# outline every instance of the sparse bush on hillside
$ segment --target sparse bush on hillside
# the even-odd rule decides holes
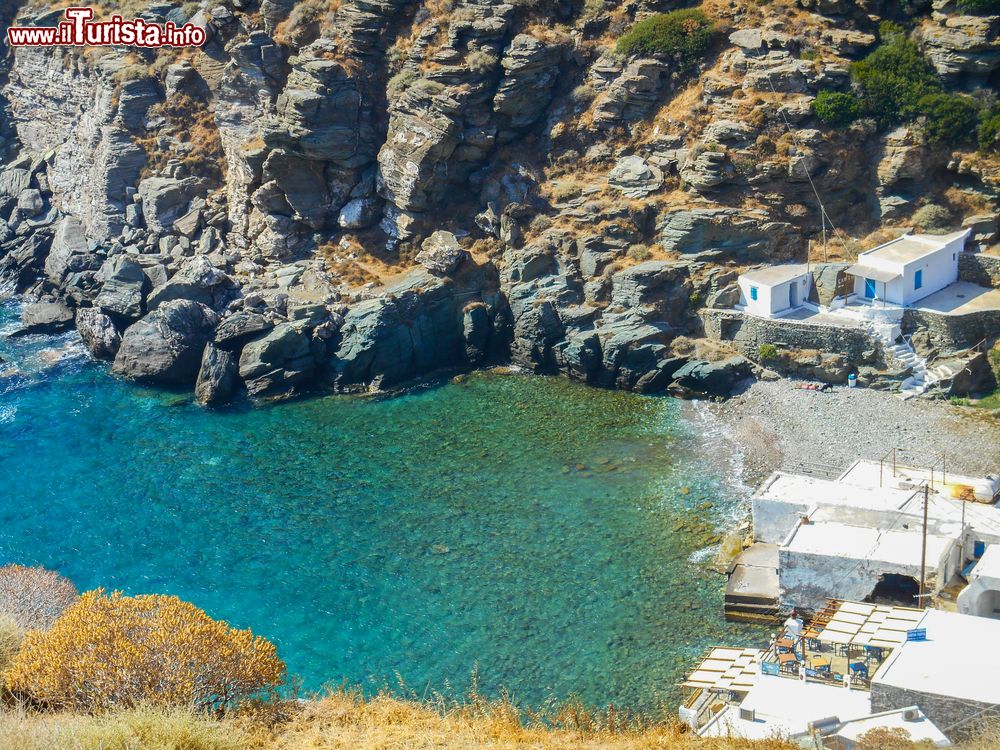
[[[641,244],[632,244],[627,251],[627,256],[632,259],[638,261],[644,261],[652,257],[652,251],[647,245]]]
[[[943,206],[936,204],[927,204],[918,209],[912,216],[912,221],[916,227],[926,232],[934,233],[946,231],[950,228],[952,217],[950,210]]]
[[[0,614],[8,615],[22,630],[48,629],[66,608],[78,599],[78,591],[71,581],[57,573],[41,567],[32,567],[10,564],[0,568]]]
[[[5,670],[16,655],[20,648],[24,637],[24,629],[9,615],[0,613],[0,674]]]
[[[672,58],[682,72],[690,71],[703,59],[712,41],[715,32],[713,22],[698,9],[682,9],[652,16],[635,24],[618,40],[617,51],[627,55],[662,55]]]
[[[980,113],[980,120],[977,132],[977,140],[980,151],[987,153],[1000,151],[1000,103]]]
[[[850,93],[831,91],[820,91],[812,104],[812,108],[815,115],[824,123],[836,127],[843,127],[852,123],[860,116],[861,106],[856,96]]]
[[[759,345],[758,354],[759,361],[768,361],[776,359],[778,355],[777,348],[773,344],[767,343]]]
[[[918,109],[923,117],[921,128],[928,142],[953,145],[972,140],[976,131],[976,126],[979,110],[977,102],[969,96],[941,93],[924,95],[918,102]]]
[[[992,15],[1000,15],[1000,0],[957,0],[956,5],[959,10],[966,14],[987,16]]]
[[[928,61],[924,58],[916,44],[910,40],[899,26],[885,21],[880,27],[881,44],[865,58],[851,64],[851,76],[860,89],[860,104],[862,114],[875,119],[882,128],[901,121],[912,119],[920,113],[919,104],[922,97],[941,91],[941,83]]]
[[[386,90],[387,98],[391,100],[397,97],[416,81],[418,76],[414,71],[404,69],[391,77],[387,84]]]
[[[57,619],[49,631],[30,631],[4,676],[5,687],[16,695],[41,705],[85,711],[146,705],[225,711],[243,700],[271,691],[283,681],[286,669],[271,643],[247,630],[236,630],[177,597],[155,595],[131,597],[97,590],[86,593]]]

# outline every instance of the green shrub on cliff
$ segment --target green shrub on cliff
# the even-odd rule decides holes
[[[850,93],[830,91],[821,91],[811,105],[814,113],[823,123],[836,127],[843,127],[848,125],[858,118],[861,112],[861,107],[857,97]]]
[[[907,37],[901,27],[887,22],[880,25],[881,44],[865,58],[851,64],[851,75],[860,92],[860,106],[863,114],[876,120],[881,127],[912,119],[920,113],[919,103],[921,98],[941,91],[941,83],[928,61],[924,58],[916,44]]]
[[[930,203],[923,206],[913,213],[912,220],[913,224],[919,229],[928,233],[938,233],[945,232],[951,227],[952,217],[951,211],[947,208],[937,204]]]
[[[919,111],[923,117],[922,130],[928,142],[954,145],[971,140],[975,133],[979,107],[975,100],[967,96],[939,92],[922,96],[918,103]]]
[[[959,10],[964,13],[974,15],[1000,15],[1000,0],[957,0],[956,5]]]
[[[983,111],[980,116],[980,121],[977,133],[977,138],[980,151],[987,153],[1000,151],[1000,104],[996,104],[990,109]]]
[[[760,361],[767,361],[776,359],[779,354],[775,345],[768,343],[764,343],[759,346],[758,353],[758,357]]]
[[[681,71],[690,71],[703,59],[712,41],[715,30],[712,21],[698,9],[682,9],[652,16],[637,23],[618,40],[617,47],[619,52],[628,55],[663,55],[673,59]]]

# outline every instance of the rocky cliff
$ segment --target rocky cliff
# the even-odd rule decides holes
[[[863,118],[838,129],[816,118],[816,94],[850,89],[849,65],[877,47],[880,21],[893,19],[917,45],[943,86],[993,107],[1000,68],[1000,17],[968,14],[945,1],[899,3],[895,0],[780,0],[750,4],[708,0],[700,7],[714,28],[710,46],[692,66],[666,54],[622,53],[615,44],[637,21],[679,6],[655,0],[511,0],[222,0],[206,3],[105,3],[105,10],[206,27],[210,39],[203,48],[181,50],[22,48],[7,50],[0,76],[0,274],[31,299],[63,305],[92,352],[125,378],[195,387],[203,403],[222,403],[244,390],[254,397],[285,396],[316,386],[344,389],[394,385],[435,370],[509,360],[540,372],[564,372],[593,384],[651,391],[668,386],[685,359],[681,342],[702,334],[698,308],[731,306],[740,268],[805,256],[820,234],[819,195],[836,229],[827,254],[850,258],[872,231],[907,226],[929,204],[946,211],[950,225],[971,224],[981,248],[996,242],[1000,159],[969,144],[953,147],[929,138],[917,119],[890,125]],[[50,25],[59,11],[29,2],[4,6],[21,24]]]

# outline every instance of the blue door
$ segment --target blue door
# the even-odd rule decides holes
[[[865,298],[870,299],[874,299],[876,295],[876,281],[873,279],[869,279],[865,278]]]
[[[922,270],[916,270],[914,278],[914,289],[917,290],[921,289],[922,285]]]

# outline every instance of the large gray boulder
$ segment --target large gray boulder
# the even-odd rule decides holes
[[[127,255],[118,255],[107,260],[102,267],[98,278],[104,280],[94,304],[108,314],[131,320],[135,320],[142,316],[145,293],[150,285],[143,267]]]
[[[750,376],[752,372],[752,364],[742,356],[736,356],[720,362],[710,362],[697,360],[686,363],[674,373],[674,385],[683,391],[696,394],[725,397],[731,395],[737,384]]]
[[[200,367],[203,351],[218,321],[218,316],[205,305],[187,300],[174,300],[165,303],[126,330],[113,366],[113,372],[129,380],[159,384],[188,386],[193,385]]]
[[[60,302],[35,302],[26,304],[22,307],[21,318],[21,327],[10,334],[11,337],[24,336],[36,334],[52,334],[64,332],[72,327],[73,319],[73,312],[64,304]]]
[[[95,308],[83,308],[77,311],[76,320],[77,330],[85,346],[95,358],[103,360],[114,360],[121,343],[121,337],[109,316]]]
[[[654,260],[644,262],[618,272],[612,276],[611,299],[612,307],[635,314],[642,318],[662,320],[672,324],[680,322],[686,312],[691,292],[689,277],[689,265],[683,262]]]
[[[172,231],[174,222],[188,212],[191,201],[200,189],[200,181],[192,178],[181,179],[164,177],[148,177],[139,183],[138,192],[140,197],[145,223],[149,230],[158,234],[167,234]]]
[[[168,301],[182,299],[195,301],[217,310],[229,302],[239,289],[230,276],[215,266],[204,256],[199,255],[186,259],[179,271],[166,282],[152,291],[148,299],[148,308],[152,311]]]
[[[630,198],[642,198],[662,187],[663,183],[663,172],[657,167],[646,162],[642,157],[634,155],[621,158],[609,174],[608,184]]]
[[[91,286],[96,284],[96,273],[103,263],[103,258],[93,250],[87,240],[83,226],[79,220],[71,216],[65,216],[57,225],[49,254],[45,262],[45,271],[48,281],[57,287],[70,286]]]
[[[195,397],[200,404],[208,406],[221,405],[229,402],[234,392],[239,368],[239,358],[235,352],[224,350],[209,342],[205,347],[195,387]]]
[[[450,276],[468,256],[467,252],[461,248],[454,234],[448,231],[438,230],[424,240],[421,246],[421,251],[416,257],[416,261],[422,265],[429,271],[437,276]]]
[[[245,343],[259,334],[270,330],[275,326],[262,315],[248,310],[242,310],[234,313],[221,321],[216,330],[213,339],[214,344],[223,349],[234,351],[242,347]]]
[[[261,337],[250,342],[245,346],[239,360],[239,375],[245,382],[249,395],[258,397],[286,396],[296,391],[311,380],[315,372],[316,364],[310,344],[310,337],[306,326],[299,323],[282,323]]]

